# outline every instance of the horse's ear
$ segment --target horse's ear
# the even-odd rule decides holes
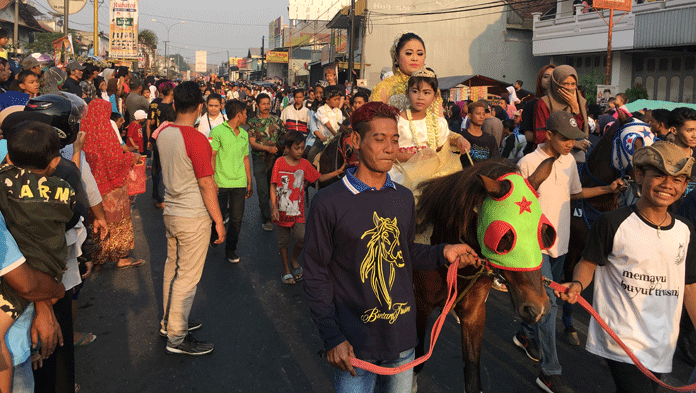
[[[486,176],[478,174],[478,176],[482,183],[484,187],[487,191],[490,196],[495,199],[499,199],[506,195],[510,191],[511,185],[509,181],[497,181],[490,178]]]
[[[556,157],[550,157],[542,162],[532,174],[527,179],[529,183],[535,191],[538,191],[540,185],[550,176]]]
[[[376,212],[373,212],[373,222],[377,228],[379,225],[379,220]]]

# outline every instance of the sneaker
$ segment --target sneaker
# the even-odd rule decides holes
[[[240,259],[238,255],[234,252],[232,252],[227,256],[227,260],[231,263],[235,263],[233,264],[239,263]]]
[[[177,354],[194,355],[194,356],[207,354],[213,351],[213,344],[196,340],[190,332],[179,345],[175,347],[167,343],[165,350],[168,354]]]
[[[191,319],[189,319],[188,324],[188,331],[190,332],[201,328],[202,326],[202,322],[197,320]],[[160,328],[159,332],[160,336],[165,337],[167,337],[168,333],[166,329],[164,328]]]
[[[536,381],[537,385],[544,391],[548,393],[575,393],[570,387],[566,385],[561,376],[562,375],[545,375],[541,371]]]
[[[524,351],[527,356],[532,360],[538,362],[540,357],[539,350],[536,341],[530,339],[519,332],[513,337],[513,343]]]
[[[265,231],[273,231],[273,224],[271,222],[267,222],[263,224],[262,225],[262,229]]]

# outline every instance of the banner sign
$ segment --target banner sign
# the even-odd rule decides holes
[[[195,54],[195,71],[198,72],[206,72],[207,70],[207,51],[196,51]]]
[[[266,62],[271,63],[288,63],[288,52],[280,51],[269,51],[267,52],[266,53]]]
[[[593,3],[593,7],[599,9],[610,9],[629,12],[631,11],[632,0],[595,0]]]
[[[121,58],[138,59],[138,54],[137,38],[138,36],[138,0],[110,0],[110,29],[109,58]]]
[[[247,59],[245,58],[239,58],[238,61],[238,67],[240,70],[248,68],[247,67]]]

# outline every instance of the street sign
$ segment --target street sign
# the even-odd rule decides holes
[[[69,0],[68,7],[69,14],[74,14],[82,10],[86,4],[88,0]],[[64,0],[48,0],[49,6],[58,13],[64,14]]]
[[[632,0],[595,0],[593,3],[593,7],[597,9],[606,9],[623,11],[630,12],[632,4]]]

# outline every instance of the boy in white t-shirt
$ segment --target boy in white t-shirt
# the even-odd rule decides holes
[[[525,156],[519,161],[518,165],[523,176],[528,177],[545,160],[551,157],[556,157],[550,176],[540,186],[538,192],[542,211],[557,231],[557,240],[553,247],[543,252],[542,274],[546,277],[553,277],[556,282],[560,279],[570,236],[570,199],[590,198],[617,191],[624,183],[619,179],[607,186],[588,188],[582,188],[578,173],[576,161],[570,153],[573,148],[575,140],[584,138],[584,133],[579,129],[575,120],[570,113],[557,111],[551,114],[546,123],[547,142],[538,146],[535,151]],[[556,324],[557,308],[553,291],[547,288],[551,306],[550,312],[532,327],[523,322],[519,331],[513,338],[513,342],[525,351],[529,358],[541,361],[541,371],[536,381],[537,385],[548,393],[573,392],[561,379],[562,369],[557,357],[556,344]]]
[[[339,130],[339,125],[343,122],[344,118],[342,112],[339,107],[341,100],[344,96],[344,91],[336,86],[329,86],[324,90],[325,104],[319,107],[316,112],[315,117],[318,130],[314,131],[314,135],[316,139],[313,145],[308,152],[307,157],[313,159],[323,147],[326,142],[333,136],[337,134]]]
[[[573,281],[562,285],[568,287],[568,294],[556,294],[570,303],[576,303],[578,294],[594,280],[593,305],[599,314],[645,366],[660,378],[660,373],[671,373],[673,356],[677,340],[683,304],[692,320],[696,322],[696,245],[694,227],[688,220],[669,214],[668,207],[680,198],[687,186],[694,159],[684,155],[679,147],[669,142],[660,141],[650,146],[639,149],[633,157],[636,181],[641,187],[641,197],[635,205],[603,213],[594,224],[580,261],[574,270]],[[590,320],[586,350],[606,359],[619,392],[656,392],[658,385],[643,375],[624,352],[595,321]]]

